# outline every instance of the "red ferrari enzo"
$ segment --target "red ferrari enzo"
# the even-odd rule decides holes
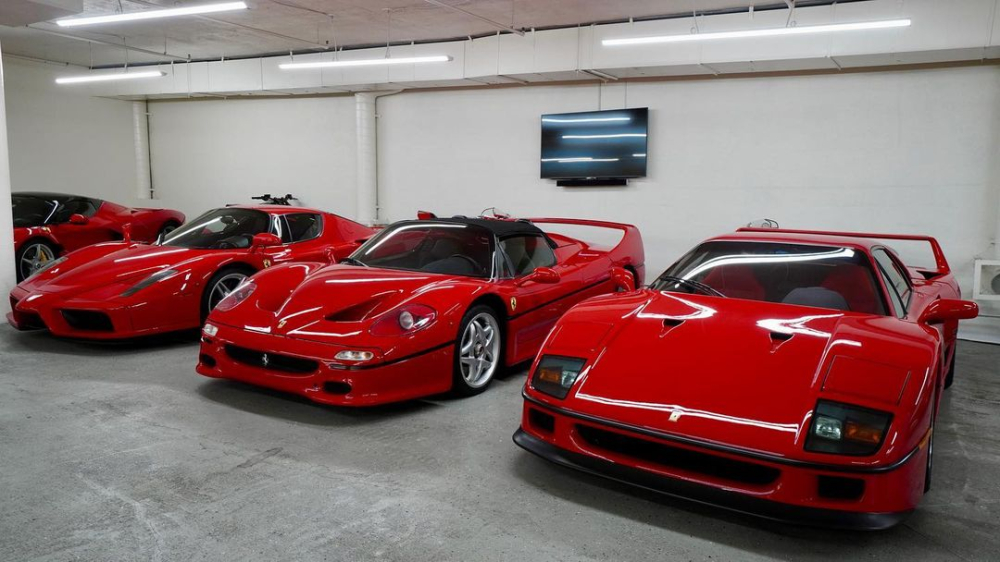
[[[207,313],[254,272],[283,262],[326,260],[350,255],[373,230],[339,216],[310,209],[285,206],[234,206],[212,210],[168,234],[156,244],[137,244],[128,240],[88,246],[51,262],[14,288],[10,295],[11,311],[6,318],[17,329],[45,328],[57,336],[102,340],[121,339],[200,327]]]
[[[180,212],[163,209],[134,209],[93,198],[53,193],[19,192],[12,194],[15,252],[17,281],[22,281],[63,254],[96,243],[123,239],[126,225],[130,225],[132,239],[151,242],[182,224],[186,218]]]
[[[338,265],[296,264],[274,267],[255,276],[219,304],[205,323],[198,372],[206,376],[233,379],[298,394],[320,403],[356,406],[380,404],[447,392],[468,396],[483,391],[501,368],[532,359],[551,327],[565,310],[587,297],[635,286],[644,273],[642,241],[638,230],[631,225],[567,219],[435,218],[395,223],[378,234]],[[579,225],[617,230],[622,236],[613,248],[598,247],[564,235],[541,231],[537,224]]]
[[[524,449],[559,464],[659,491],[774,519],[836,527],[875,529],[893,526],[915,508],[930,485],[935,421],[942,392],[953,381],[957,321],[977,316],[977,304],[959,299],[959,289],[938,243],[930,237],[779,230],[745,229],[704,242],[679,260],[645,289],[622,295],[593,298],[571,309],[555,326],[531,368],[525,388],[522,422],[513,440]],[[880,239],[929,242],[937,265],[930,269],[907,267]]]

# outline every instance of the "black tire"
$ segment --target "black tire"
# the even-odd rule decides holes
[[[504,367],[503,355],[505,348],[503,325],[494,309],[486,305],[477,305],[470,308],[463,316],[455,343],[452,394],[462,397],[472,396],[484,392]],[[463,352],[467,345],[471,346]]]
[[[955,369],[957,353],[957,348],[953,353],[949,368],[944,381],[944,388],[947,389],[951,387],[954,383]]]
[[[924,490],[926,494],[931,488],[933,464],[933,443],[934,445],[936,414],[932,419],[931,423],[930,436],[928,447],[926,467]]]
[[[158,231],[156,240],[160,239],[171,232],[177,228],[182,225],[176,221],[171,220],[164,223]]]
[[[221,269],[214,274],[206,284],[202,294],[201,305],[201,319],[203,324],[210,312],[224,296],[218,292],[220,283],[224,283],[229,292],[239,283],[233,282],[238,280],[241,282],[256,272],[248,266],[243,267],[239,266],[230,266]]]
[[[51,243],[43,239],[31,239],[22,244],[21,248],[16,252],[15,261],[16,280],[19,283],[33,274],[39,264],[34,256],[37,256],[36,252],[43,252],[46,257],[46,261],[53,260],[58,258],[58,249]]]

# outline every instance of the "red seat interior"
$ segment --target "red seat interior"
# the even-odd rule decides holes
[[[765,296],[764,288],[757,279],[749,265],[726,265],[712,268],[704,278],[702,282],[716,289],[728,297],[756,300],[764,300]]]
[[[868,269],[859,265],[839,265],[832,271],[822,283],[823,287],[841,294],[846,300],[851,311],[875,314],[884,314],[884,305],[878,296],[878,292],[874,284],[874,280]]]

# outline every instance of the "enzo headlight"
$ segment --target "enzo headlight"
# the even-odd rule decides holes
[[[880,449],[892,419],[892,415],[886,412],[830,401],[820,400],[817,404],[812,417],[812,421],[805,445],[805,450],[814,452],[861,456],[874,454]]]
[[[158,282],[177,274],[178,270],[166,269],[152,274],[137,283],[119,295],[123,297],[128,297],[133,295],[139,291],[148,287]]]
[[[587,360],[578,358],[545,355],[540,360],[532,378],[532,387],[539,391],[559,399],[564,399],[578,379]]]
[[[214,310],[224,312],[231,310],[248,298],[256,290],[256,284],[252,279],[247,279],[217,304]]]

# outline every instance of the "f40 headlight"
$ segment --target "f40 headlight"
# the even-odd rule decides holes
[[[568,395],[569,391],[579,378],[587,360],[579,358],[546,355],[541,358],[532,377],[532,388],[559,399],[563,399]]]
[[[819,400],[813,413],[811,425],[805,444],[805,449],[812,452],[860,456],[874,455],[881,448],[892,419],[892,414],[889,413],[832,401]]]

